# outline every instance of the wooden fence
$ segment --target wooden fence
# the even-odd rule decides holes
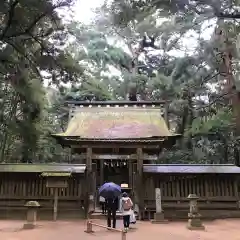
[[[32,200],[37,200],[40,204],[40,212],[49,211],[49,217],[53,209],[53,190],[46,187],[46,180],[38,174],[26,173],[9,173],[5,174],[0,174],[0,210],[3,215],[8,216],[9,212],[20,214],[15,211],[25,211],[24,205],[27,201]],[[85,191],[84,187],[85,183],[85,179],[84,174],[76,174],[68,179],[68,187],[58,189],[58,200],[59,212],[70,212],[68,211],[76,212],[76,214],[80,216],[84,210]]]
[[[52,198],[52,194],[50,189],[46,187],[46,179],[38,176],[39,175],[27,174],[29,175],[26,179],[26,175],[24,178],[24,174],[18,175],[17,177],[12,174],[7,174],[9,175],[0,177],[0,199],[8,198],[11,199],[45,199]],[[84,176],[75,176],[68,179],[68,187],[66,188],[59,189],[59,199],[79,199],[83,198],[83,186]]]
[[[186,176],[164,176],[160,177],[156,176],[148,176],[145,180],[145,198],[154,199],[155,195],[155,188],[161,188],[163,197],[180,198],[186,198],[190,193],[194,193],[202,198],[219,197],[238,197],[238,183],[235,177],[224,175],[220,176],[212,175],[208,176],[200,175],[191,176],[191,175]]]
[[[145,217],[152,218],[153,214],[152,213],[156,211],[155,202],[155,188],[160,188],[162,196],[162,204],[164,211],[175,211],[175,213],[179,210],[189,210],[187,196],[192,193],[199,195],[199,205],[201,209],[212,210],[235,210],[239,211],[239,193],[238,180],[236,175],[218,174],[211,174],[205,175],[201,174],[197,175],[188,175],[180,174],[182,175],[156,174],[144,174],[144,195],[143,193],[145,212]]]

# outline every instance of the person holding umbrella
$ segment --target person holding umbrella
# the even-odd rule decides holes
[[[116,228],[116,212],[118,208],[118,198],[121,193],[121,187],[118,185],[112,182],[108,183],[106,183],[102,185],[99,189],[99,195],[105,198],[106,203],[107,215],[107,226],[110,227]],[[111,217],[112,219],[112,226],[111,223]]]
[[[116,228],[116,212],[118,208],[118,198],[116,197],[114,198],[107,198],[106,200],[107,216],[107,226],[109,227]],[[111,218],[112,220],[112,226],[111,224]]]

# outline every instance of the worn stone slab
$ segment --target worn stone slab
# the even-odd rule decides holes
[[[151,222],[154,224],[164,224],[168,223],[168,220],[164,219],[164,213],[162,212],[160,213],[156,213],[154,214],[154,218]]]

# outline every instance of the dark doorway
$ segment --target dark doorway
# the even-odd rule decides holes
[[[123,183],[128,183],[129,181],[129,176],[128,165],[126,160],[108,160],[104,161],[104,181],[107,182],[113,182],[120,185]]]

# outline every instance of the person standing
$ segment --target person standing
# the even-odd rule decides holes
[[[105,214],[106,212],[106,205],[105,198],[101,196],[99,198],[100,205],[102,210],[102,214]]]
[[[118,198],[107,198],[106,201],[107,217],[107,226],[109,227],[116,228],[116,212],[118,208]],[[112,226],[111,224],[111,218],[112,220]]]
[[[125,191],[122,195],[121,202],[121,210],[123,217],[123,221],[124,229],[127,231],[129,229],[130,221],[130,216],[132,213],[132,209],[133,205],[132,201],[126,192]]]

